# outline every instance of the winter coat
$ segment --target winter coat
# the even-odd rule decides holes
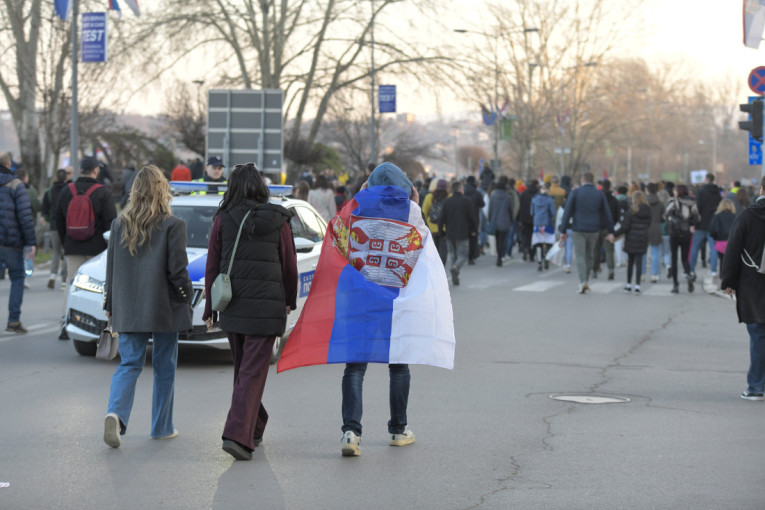
[[[602,229],[612,233],[614,228],[613,221],[604,193],[595,188],[593,184],[587,183],[578,188],[571,193],[567,201],[560,228],[563,233],[569,226],[569,221],[573,222],[571,229],[576,232],[597,232]]]
[[[694,226],[699,222],[699,215],[695,201],[689,197],[683,197],[681,198],[673,198],[668,201],[663,217],[667,224],[666,229],[670,236],[676,238],[690,236],[690,232],[689,227]],[[670,226],[670,222],[673,218],[679,221],[679,225],[683,228],[677,228],[673,230]]]
[[[480,210],[485,204],[483,196],[477,189],[473,184],[467,183],[464,186],[464,196],[471,200],[477,215],[478,216]]]
[[[291,215],[285,208],[271,203],[259,204],[252,201],[246,201],[229,209],[221,211],[215,222],[219,222],[219,231],[213,225],[213,232],[219,232],[219,238],[210,240],[210,250],[219,249],[220,257],[218,272],[214,275],[206,268],[206,283],[209,276],[214,278],[221,272],[227,272],[232,255],[234,259],[231,275],[232,299],[224,311],[220,312],[220,326],[224,331],[252,336],[282,336],[286,325],[286,306],[295,304],[290,302],[297,288],[297,281],[289,283],[291,290],[288,294],[280,253],[283,225],[289,222]],[[233,250],[240,224],[248,210],[252,211],[246,220],[235,255]],[[291,272],[297,274],[296,266]],[[294,253],[293,246],[290,253]]]
[[[112,222],[107,254],[106,280],[104,287],[104,309],[112,314],[112,329],[119,332],[176,332],[190,330],[192,326],[192,307],[193,288],[188,273],[186,223],[173,215],[162,221],[160,229],[152,232],[150,240],[138,248],[136,255],[132,255],[122,241],[124,227],[119,217]]]
[[[649,229],[652,222],[651,208],[647,205],[641,204],[636,213],[632,213],[632,209],[628,209],[623,220],[620,228],[615,232],[615,236],[625,235],[625,239],[623,251],[629,254],[645,254],[649,243]]]
[[[451,197],[447,198],[444,202],[442,211],[439,222],[439,232],[446,232],[446,238],[452,241],[461,241],[469,239],[470,235],[477,232],[478,228],[478,215],[471,200],[459,192],[454,192]]]
[[[7,168],[0,166],[0,246],[15,248],[19,250],[26,246],[36,246],[35,228],[29,196],[25,187],[21,181],[17,179],[11,184],[15,177]]]
[[[438,234],[439,225],[437,221],[435,222],[431,221],[430,217],[430,213],[434,203],[438,199],[436,199],[436,192],[431,192],[426,196],[422,205],[422,212],[426,222],[432,234]],[[449,196],[444,196],[443,198],[439,198],[438,200],[442,202],[446,200]],[[440,192],[438,192],[438,193],[440,197]]]
[[[311,189],[308,194],[308,203],[312,205],[323,219],[328,222],[337,214],[337,209],[334,197],[335,193],[330,189]]]
[[[562,187],[555,183],[551,183],[549,191],[549,195],[554,199],[556,209],[565,205],[566,195],[566,191]]]
[[[759,266],[762,257],[765,244],[765,198],[761,197],[755,203],[743,210],[736,218],[731,228],[722,268],[721,277],[721,289],[731,288],[736,291],[736,305],[739,321],[745,323],[765,323],[765,275],[758,272],[756,268],[749,267],[741,260],[745,249],[755,265]]]
[[[513,197],[504,190],[500,189],[495,189],[492,193],[489,200],[489,211],[488,215],[489,231],[492,234],[498,231],[503,232],[508,232],[512,224],[513,202]]]
[[[619,223],[621,218],[619,201],[613,194],[610,189],[606,191],[603,191],[608,207],[612,220],[614,224]],[[605,224],[604,219],[601,219],[601,230],[605,230]]]
[[[651,221],[648,232],[648,244],[654,246],[662,244],[662,231],[661,226],[663,221],[664,205],[656,194],[647,194],[646,197],[651,213]]]
[[[697,230],[703,230],[708,231],[713,217],[718,206],[722,199],[721,195],[720,188],[714,184],[710,183],[699,187],[696,194],[696,202],[698,211],[700,216],[700,220],[696,226]]]
[[[55,181],[46,191],[44,195],[41,210],[43,216],[50,225],[50,230],[55,231],[57,226],[52,221],[52,215],[56,205],[58,197],[63,189],[63,188],[67,186],[68,182],[63,182]]]
[[[90,196],[92,206],[95,218],[95,234],[89,239],[82,241],[75,241],[66,234],[66,217],[69,205],[73,197],[71,191],[68,186],[62,189],[57,201],[52,220],[54,221],[64,248],[65,255],[77,255],[94,256],[107,249],[107,243],[102,234],[109,230],[113,221],[117,215],[113,198],[107,187],[96,189]],[[74,182],[78,194],[84,194],[94,185],[99,184],[95,178],[82,176]]]
[[[518,221],[522,224],[529,225],[533,225],[533,217],[531,211],[531,201],[538,192],[538,188],[530,186],[520,194],[520,210],[518,216]]]
[[[726,210],[714,215],[710,223],[709,234],[716,241],[724,241],[728,240],[731,228],[736,217],[736,214]]]
[[[533,225],[536,227],[544,226],[545,227],[552,227],[551,232],[554,232],[554,227],[556,212],[555,202],[552,196],[539,193],[532,199],[531,208],[531,212],[533,219]]]

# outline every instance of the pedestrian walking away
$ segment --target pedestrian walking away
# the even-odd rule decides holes
[[[448,254],[445,237],[439,230],[439,223],[444,202],[448,197],[448,182],[444,179],[432,180],[432,192],[425,197],[422,207],[422,212],[430,231],[433,236],[433,240],[438,251],[443,264],[446,264],[446,259]]]
[[[761,262],[765,245],[765,178],[763,178],[759,190],[759,197],[752,205],[741,211],[732,225],[724,257],[721,278],[721,287],[728,295],[736,297],[736,307],[739,322],[746,324],[750,340],[750,364],[747,376],[747,388],[740,394],[741,398],[748,400],[763,401],[765,391],[765,295],[762,291],[765,287],[765,276]]]
[[[61,192],[71,180],[73,171],[70,166],[68,169],[61,168],[56,171],[56,181],[48,188],[44,194],[42,204],[42,210],[43,220],[48,223],[50,228],[49,235],[52,250],[50,276],[46,286],[50,289],[55,289],[55,282],[60,270],[62,287],[66,285],[67,279],[67,268],[65,259],[63,257],[63,248],[56,225],[53,221],[52,215],[56,207],[58,198]]]
[[[634,191],[631,197],[632,204],[626,213],[619,229],[615,233],[615,237],[625,235],[623,251],[628,254],[627,277],[627,283],[624,289],[628,294],[632,292],[632,281],[633,271],[635,274],[635,282],[634,293],[640,296],[641,290],[640,286],[643,267],[643,258],[647,251],[649,235],[649,230],[651,223],[651,211],[645,195],[640,191]]]
[[[495,236],[496,240],[496,264],[499,268],[502,266],[507,244],[506,240],[513,223],[513,196],[507,192],[508,179],[504,176],[500,176],[489,198],[488,227],[488,233]]]
[[[689,261],[689,251],[695,224],[699,222],[699,215],[695,201],[688,194],[688,188],[684,185],[677,185],[674,190],[675,197],[669,200],[665,209],[664,218],[666,222],[666,229],[670,238],[671,268],[671,274],[673,281],[672,293],[679,293],[678,270],[678,251],[685,276],[689,293],[693,292],[695,278],[691,271]]]
[[[726,198],[721,201],[716,211],[715,215],[710,223],[709,233],[714,241],[714,248],[718,257],[720,271],[721,271],[728,240],[731,228],[736,216],[735,204],[731,200]]]
[[[205,294],[210,297],[212,284],[221,272],[229,272],[232,294],[231,302],[220,312],[213,311],[211,299],[206,300],[203,318],[209,331],[217,324],[227,334],[233,358],[234,381],[230,407],[222,434],[222,449],[238,460],[250,460],[254,449],[262,440],[268,418],[262,399],[275,340],[285,332],[287,316],[297,305],[297,259],[289,220],[291,215],[284,207],[269,203],[269,191],[255,164],[235,165],[229,177],[227,190],[212,224],[205,275]]]
[[[590,172],[586,172],[582,177],[581,186],[573,191],[567,201],[561,224],[561,239],[564,243],[568,239],[565,230],[571,220],[571,227],[579,279],[578,293],[583,294],[589,290],[589,280],[594,258],[596,254],[594,250],[601,226],[604,225],[607,232],[606,238],[610,243],[614,242],[612,217],[604,194],[594,186],[594,175]]]
[[[457,286],[460,282],[459,278],[460,270],[467,260],[469,255],[469,248],[470,238],[477,238],[478,224],[478,217],[473,202],[463,194],[463,185],[459,180],[452,184],[452,195],[444,201],[443,208],[439,222],[439,231],[443,236],[444,228],[448,249],[447,266],[451,273],[453,285]]]
[[[664,209],[664,205],[657,194],[658,190],[658,186],[654,183],[649,183],[647,186],[646,200],[651,213],[651,220],[648,232],[648,241],[650,250],[651,266],[651,282],[658,282],[661,270],[661,260],[663,244],[662,233],[662,226]],[[642,267],[646,267],[645,259]]]
[[[178,333],[192,328],[192,285],[187,271],[186,226],[184,221],[172,215],[170,204],[172,197],[168,183],[162,171],[153,164],[140,169],[134,180],[129,203],[113,223],[108,245],[106,275],[104,291],[104,308],[113,330],[119,332],[120,363],[112,378],[107,413],[104,423],[104,442],[114,448],[118,448],[127,429],[133,404],[137,380],[145,365],[148,340],[152,339],[153,394],[150,436],[154,439],[169,439],[179,435],[173,421],[174,389],[178,350]]]
[[[475,176],[470,175],[466,178],[464,186],[464,195],[471,200],[474,208],[476,218],[478,218],[479,230],[480,232],[480,213],[485,204],[483,196],[476,186]],[[468,264],[473,265],[480,254],[479,240],[477,235],[475,236],[470,236],[469,243],[469,251]]]
[[[545,186],[541,186],[538,194],[532,200],[531,209],[534,225],[531,244],[536,254],[538,262],[538,271],[541,272],[549,268],[549,263],[546,259],[547,251],[555,241],[555,223],[556,211],[554,199],[548,194],[548,190]]]
[[[6,331],[13,333],[27,333],[20,320],[21,310],[23,299],[25,278],[24,255],[34,258],[37,244],[32,210],[27,190],[21,180],[17,179],[11,169],[11,156],[7,153],[0,153],[0,228],[0,262],[6,266],[11,283],[8,306],[8,318]]]
[[[615,244],[607,240],[608,232],[605,220],[601,218],[601,224],[598,238],[596,242],[593,260],[593,266],[592,275],[595,279],[601,271],[601,252],[604,252],[606,264],[608,271],[608,279],[613,280],[615,276],[616,259]],[[613,194],[611,190],[611,182],[605,179],[602,183],[602,190],[607,202],[614,224],[615,229],[619,227],[621,217],[620,202]]]
[[[717,253],[714,247],[714,241],[709,233],[710,225],[718,206],[721,201],[721,190],[714,182],[715,178],[713,173],[708,173],[705,178],[705,184],[698,189],[696,195],[696,204],[699,216],[698,222],[695,226],[692,238],[692,244],[690,256],[690,268],[691,276],[695,278],[696,266],[699,252],[706,244],[710,253],[710,269],[714,276],[717,271]],[[702,254],[702,262],[705,262],[704,256]]]
[[[325,221],[329,221],[337,214],[337,207],[335,199],[335,193],[326,177],[320,174],[316,178],[314,188],[309,191],[307,200],[316,210]]]

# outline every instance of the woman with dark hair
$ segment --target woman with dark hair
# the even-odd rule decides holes
[[[643,258],[647,251],[649,240],[649,229],[652,221],[650,208],[646,197],[642,191],[636,190],[631,194],[632,204],[625,215],[620,228],[613,235],[617,236],[626,235],[623,249],[628,255],[627,283],[624,289],[627,294],[632,292],[632,283],[633,270],[636,274],[634,291],[636,296],[641,294],[640,286],[643,267]]]
[[[104,430],[104,442],[115,449],[121,446],[120,435],[125,434],[131,412],[137,380],[144,366],[149,338],[153,338],[152,361],[154,375],[151,435],[153,439],[169,439],[179,435],[173,423],[174,384],[178,350],[178,332],[192,329],[192,310],[190,305],[193,294],[191,282],[187,271],[186,236],[186,223],[172,215],[170,208],[171,195],[168,183],[162,171],[153,164],[140,169],[133,182],[129,202],[112,224],[107,251],[107,263],[104,290],[104,310],[111,319],[113,331],[119,331],[119,352],[121,361],[112,378]]]
[[[231,273],[232,300],[222,312],[213,312],[210,298],[206,300],[203,318],[209,331],[217,323],[227,335],[231,348],[234,367],[234,383],[231,405],[223,432],[223,450],[239,460],[251,460],[254,447],[261,443],[268,415],[261,401],[275,339],[284,333],[287,316],[296,306],[297,290],[297,275],[296,254],[289,221],[292,214],[281,206],[269,203],[269,191],[255,165],[250,163],[235,166],[228,180],[228,188],[214,220],[210,236],[205,276],[205,294],[210,297],[212,284],[220,273],[228,271],[233,258]],[[241,224],[241,236],[236,243]]]
[[[694,291],[694,279],[690,272],[689,253],[691,240],[695,225],[699,222],[700,216],[695,201],[689,196],[687,185],[677,185],[674,190],[674,197],[668,201],[664,214],[666,222],[666,230],[670,237],[671,271],[673,282],[672,293],[679,293],[679,287],[677,270],[678,266],[678,248],[680,251],[680,256],[688,286],[689,293]]]
[[[314,188],[309,191],[308,196],[308,201],[324,219],[328,222],[337,214],[337,208],[335,200],[335,194],[327,178],[320,173],[316,178]]]

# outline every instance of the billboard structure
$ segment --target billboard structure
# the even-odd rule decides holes
[[[274,182],[279,182],[283,164],[283,91],[278,89],[265,89],[263,90],[209,90],[208,95],[208,122],[206,152],[206,159],[212,156],[219,156],[223,161],[227,176],[233,165],[254,162],[262,172],[269,175]]]

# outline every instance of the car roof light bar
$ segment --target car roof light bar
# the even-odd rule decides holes
[[[227,187],[226,183],[203,182],[181,181],[170,181],[169,184],[172,192],[178,194],[189,194],[197,192],[209,192],[216,193],[222,191],[226,191]],[[269,185],[268,187],[271,197],[285,197],[291,195],[293,190],[292,186],[288,185]]]

